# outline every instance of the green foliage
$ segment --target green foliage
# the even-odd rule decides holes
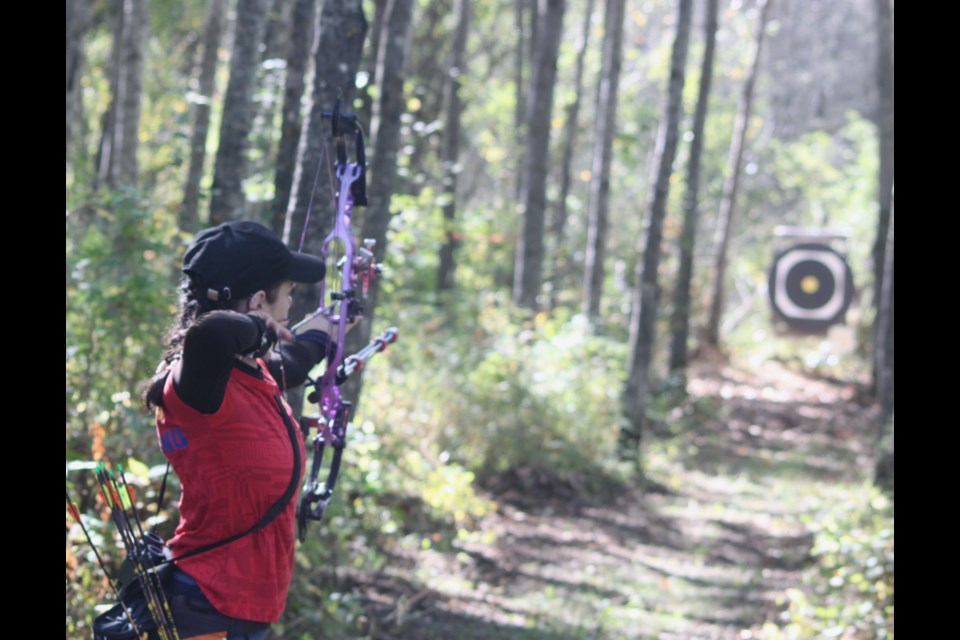
[[[139,407],[139,386],[150,376],[162,350],[160,339],[173,318],[174,304],[170,279],[174,257],[168,249],[173,242],[170,220],[161,212],[153,210],[149,201],[134,190],[95,193],[67,214],[66,330],[66,395],[68,436],[82,439],[89,426],[96,425],[130,443],[136,432],[151,429],[150,422]],[[90,454],[79,447],[82,456]]]
[[[783,629],[778,629],[772,624],[765,626],[761,638],[772,640],[819,637],[828,638],[856,638],[866,640],[888,640],[894,638],[894,556],[893,501],[874,490],[851,491],[850,500],[830,513],[821,514],[805,523],[817,534],[813,552],[817,558],[817,564],[806,573],[801,587],[787,589],[782,604],[786,606]]]
[[[104,559],[114,567],[120,554],[111,523],[90,516],[96,482],[89,470],[91,460],[118,458],[125,452],[135,450],[137,457],[159,459],[152,418],[145,412],[140,401],[140,386],[151,374],[162,351],[160,340],[172,318],[173,306],[171,278],[174,256],[168,252],[173,240],[169,218],[161,211],[156,211],[142,194],[131,190],[85,194],[74,191],[75,206],[67,210],[66,259],[66,449],[69,494],[78,502],[84,521]],[[96,603],[108,598],[107,582],[77,524],[69,524],[67,556],[67,628],[75,638],[85,636]],[[127,480],[144,488],[144,463],[132,458],[126,462],[134,472]],[[143,499],[148,493],[137,491]]]
[[[453,331],[428,322],[429,339],[411,348],[399,346],[388,379],[376,378],[375,388],[366,390],[364,414],[378,423],[392,425],[387,438],[398,438],[402,448],[417,442],[417,449],[427,451],[425,458],[453,460],[482,477],[522,465],[540,465],[567,473],[596,473],[613,451],[626,346],[592,335],[579,318],[554,320],[542,315],[524,321],[511,318],[501,297],[491,293],[462,309],[469,324]],[[404,459],[396,454],[388,459]]]

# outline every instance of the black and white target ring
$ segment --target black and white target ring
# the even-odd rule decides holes
[[[776,315],[794,329],[813,332],[825,330],[831,325],[843,322],[854,294],[852,273],[845,259],[829,246],[812,243],[797,245],[782,252],[777,256],[772,267],[769,281],[770,299]]]

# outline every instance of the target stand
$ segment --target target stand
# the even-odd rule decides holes
[[[831,326],[844,323],[846,314],[855,294],[852,272],[845,258],[847,234],[833,230],[786,227],[776,227],[774,244],[775,256],[769,275],[769,295],[774,317],[774,326],[780,333],[824,334]]]

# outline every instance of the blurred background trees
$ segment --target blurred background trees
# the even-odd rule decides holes
[[[140,387],[155,367],[176,306],[175,284],[183,251],[197,228],[239,216],[273,226],[296,248],[311,197],[317,202],[303,249],[315,253],[332,220],[328,133],[319,115],[340,98],[359,113],[369,135],[370,203],[354,220],[378,240],[378,256],[388,265],[357,341],[391,323],[400,326],[401,342],[367,374],[346,496],[324,537],[302,548],[312,564],[390,536],[395,507],[364,508],[364,501],[397,494],[419,495],[435,518],[459,527],[488,507],[477,494],[486,478],[530,464],[582,477],[631,476],[639,467],[643,421],[662,422],[668,381],[712,345],[734,359],[800,358],[805,366],[860,380],[883,397],[885,424],[893,416],[893,4],[887,0],[822,1],[524,0],[326,0],[68,0],[66,6],[66,448],[68,483],[80,496],[81,509],[94,509],[86,465],[104,456],[138,463],[146,502],[162,464],[150,417],[140,408]],[[837,336],[777,336],[770,321],[766,279],[777,225],[844,229],[858,291],[846,321],[857,337],[848,349]],[[98,593],[92,567],[79,567],[89,586],[68,588],[68,620],[82,631]],[[615,445],[625,423],[633,435],[628,466],[618,463]],[[295,313],[316,307],[316,293],[304,288]],[[174,517],[170,500],[154,517],[165,522]],[[457,486],[457,499],[443,498],[442,486]],[[635,342],[647,338],[640,360]]]

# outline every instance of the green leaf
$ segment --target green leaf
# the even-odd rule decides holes
[[[150,470],[148,466],[142,462],[132,457],[128,457],[127,462],[128,471],[134,475],[142,479],[147,480],[149,479],[149,475]]]

